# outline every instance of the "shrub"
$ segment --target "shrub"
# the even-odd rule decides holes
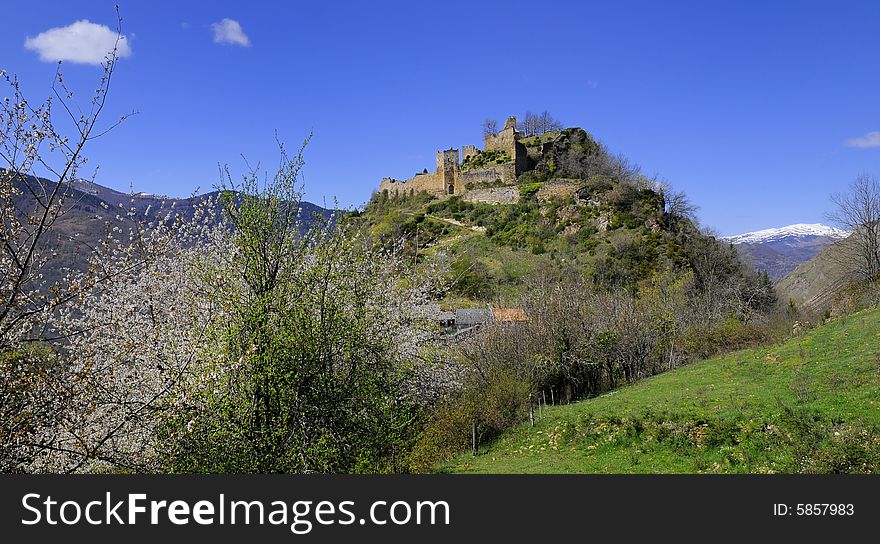
[[[461,170],[464,172],[480,168],[493,164],[501,164],[512,161],[509,153],[505,150],[479,150],[476,154],[466,157],[461,166]]]
[[[337,472],[384,471],[392,450],[404,448],[418,403],[407,389],[410,359],[430,335],[415,315],[426,294],[418,282],[394,281],[406,273],[395,253],[368,248],[344,229],[313,229],[303,236],[292,205],[300,200],[294,184],[302,165],[301,155],[286,164],[273,183],[262,187],[255,177],[247,177],[242,185],[224,188],[222,201],[232,227],[228,235],[219,237],[218,253],[204,263],[206,276],[215,278],[212,298],[230,301],[229,312],[209,322],[208,347],[199,358],[208,377],[185,382],[187,401],[163,422],[159,449],[168,470],[175,472]]]
[[[823,474],[832,473],[876,473],[880,468],[880,442],[877,438],[879,429],[869,426],[847,424],[831,421],[806,408],[793,408],[784,404],[780,404],[782,411],[780,426],[786,430],[784,446],[790,451],[789,464],[783,468],[787,472]]]
[[[544,182],[537,182],[533,183],[519,184],[520,201],[524,202],[532,198],[542,186]]]
[[[454,260],[450,268],[451,278],[451,290],[467,297],[484,300],[492,298],[495,288],[495,284],[487,266],[481,260],[469,255],[464,255]]]

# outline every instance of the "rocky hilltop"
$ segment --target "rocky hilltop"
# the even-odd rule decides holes
[[[448,276],[454,287],[448,296],[482,303],[521,295],[530,281],[540,276],[585,276],[598,285],[610,289],[636,290],[660,277],[690,277],[699,285],[746,277],[755,284],[765,281],[740,263],[737,252],[728,244],[702,233],[689,216],[688,208],[668,201],[665,187],[640,173],[639,168],[620,156],[612,154],[588,132],[578,126],[524,137],[518,133],[515,118],[510,118],[498,136],[488,135],[481,150],[465,145],[462,160],[458,148],[438,152],[435,172],[424,172],[406,180],[384,179],[363,212],[355,218],[373,237],[391,243],[403,235],[407,241],[406,251],[422,262],[438,259],[449,268]]]

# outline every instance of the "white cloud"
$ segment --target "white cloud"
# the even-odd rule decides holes
[[[128,39],[124,36],[120,36],[108,27],[85,20],[80,20],[64,27],[52,28],[33,37],[27,37],[24,45],[26,49],[35,51],[39,54],[40,60],[48,62],[61,61],[88,64],[101,64],[116,45],[119,58],[130,56],[131,52]]]
[[[866,148],[871,148],[880,147],[880,131],[872,131],[861,137],[853,138],[846,141],[845,143],[847,147]]]
[[[225,43],[249,47],[251,44],[249,38],[243,31],[238,21],[229,18],[225,18],[219,22],[211,24],[213,30],[215,43]]]

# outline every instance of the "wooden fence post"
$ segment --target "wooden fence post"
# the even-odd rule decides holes
[[[529,397],[529,413],[530,425],[533,427],[535,423],[534,410],[534,405],[532,397],[532,395],[530,392]]]
[[[477,456],[477,445],[476,422],[476,418],[472,418],[472,450],[473,456]]]

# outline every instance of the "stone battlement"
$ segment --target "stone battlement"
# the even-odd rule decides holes
[[[481,152],[475,145],[463,145],[461,152],[456,147],[436,152],[436,170],[431,172],[424,171],[404,180],[387,177],[380,181],[379,190],[391,196],[412,194],[423,191],[435,196],[461,195],[467,191],[466,186],[471,183],[491,182],[497,179],[506,184],[513,184],[518,176],[525,170],[528,163],[527,149],[519,142],[520,134],[516,128],[516,117],[510,116],[506,121],[503,129],[495,135],[487,135],[484,139],[484,151],[494,151],[503,152],[510,158],[507,162],[489,164],[471,168],[463,173],[461,167],[462,161],[479,156]]]

